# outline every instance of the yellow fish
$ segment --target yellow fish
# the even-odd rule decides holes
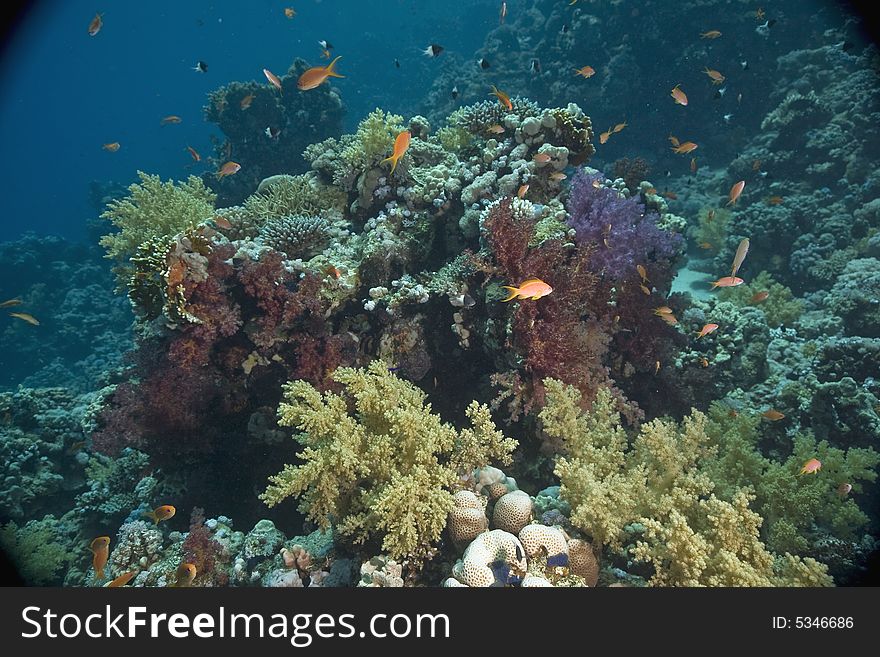
[[[515,298],[536,300],[542,297],[549,295],[553,290],[551,286],[539,279],[528,279],[516,287],[506,285],[502,287],[510,292],[509,296],[502,301],[507,302]]]

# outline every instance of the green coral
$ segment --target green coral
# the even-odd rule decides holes
[[[297,428],[301,433],[295,439],[305,447],[298,455],[303,465],[286,465],[260,497],[271,507],[291,496],[300,497],[300,509],[323,529],[332,526],[357,545],[381,537],[383,550],[396,558],[427,559],[445,526],[461,476],[496,459],[506,464],[516,443],[498,432],[491,421],[489,409],[474,402],[465,411],[473,427],[459,431],[432,413],[424,393],[410,383],[397,378],[382,361],[374,361],[367,369],[337,368],[332,377],[344,390],[340,393],[322,393],[304,381],[294,381],[284,386],[285,400],[279,407],[279,425]]]
[[[206,187],[200,178],[190,175],[186,182],[161,181],[160,177],[137,171],[142,182],[132,184],[129,188],[130,195],[124,199],[111,201],[101,217],[110,220],[120,231],[103,236],[100,241],[107,251],[107,256],[123,263],[135,253],[140,245],[154,239],[168,238],[210,217],[213,211],[216,195]]]
[[[389,113],[377,108],[360,122],[353,142],[343,149],[341,156],[344,162],[351,168],[359,171],[363,171],[391,154],[395,140],[398,134],[405,129],[402,116]]]
[[[699,225],[697,229],[697,242],[701,245],[710,245],[702,247],[717,253],[722,247],[728,237],[730,221],[733,215],[730,211],[722,208],[715,208],[705,207],[700,210],[699,217]]]
[[[42,585],[54,583],[59,570],[68,565],[70,560],[69,552],[59,541],[57,534],[58,522],[54,516],[48,515],[40,520],[32,520],[20,527],[13,521],[0,529],[0,549],[13,561],[20,576],[29,584]]]
[[[720,289],[718,295],[722,300],[731,302],[739,306],[745,306],[750,305],[758,307],[765,315],[768,325],[775,328],[784,325],[790,325],[799,319],[804,309],[804,303],[795,297],[790,289],[774,280],[768,272],[762,271],[752,280],[745,284],[736,287]],[[769,296],[762,302],[752,302],[753,296],[759,292],[768,292]]]
[[[613,550],[622,550],[638,536],[628,550],[636,560],[652,563],[654,570],[650,585],[701,586],[831,584],[825,564],[789,555],[777,557],[760,541],[761,516],[748,507],[755,494],[749,489],[732,487],[716,493],[709,465],[719,458],[720,449],[707,432],[708,418],[696,410],[680,424],[660,419],[644,424],[631,444],[620,424],[620,415],[610,391],[601,387],[589,413],[582,412],[580,392],[553,379],[544,380],[548,401],[539,416],[546,434],[563,442],[567,454],[558,460],[555,472],[561,481],[560,498],[571,504],[571,524]]]
[[[253,237],[267,219],[280,217],[301,215],[310,216],[326,216],[328,212],[342,211],[345,203],[345,195],[334,187],[322,184],[313,174],[293,175],[280,175],[265,179],[256,192],[245,200],[243,207],[244,222],[253,228],[252,233],[248,235]]]

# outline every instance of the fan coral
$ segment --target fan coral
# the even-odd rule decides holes
[[[285,401],[279,408],[280,424],[298,429],[297,441],[305,447],[298,455],[305,462],[300,466],[288,465],[272,478],[261,498],[272,507],[291,496],[301,496],[300,509],[323,528],[335,523],[337,531],[357,545],[379,537],[385,550],[394,558],[409,557],[419,561],[428,557],[446,524],[460,476],[495,459],[507,462],[516,443],[496,431],[487,408],[473,402],[466,411],[474,428],[458,431],[441,421],[425,403],[425,395],[418,388],[389,372],[386,364],[376,360],[366,369],[338,368],[331,377],[344,388],[342,394],[321,393],[303,380],[285,385]]]

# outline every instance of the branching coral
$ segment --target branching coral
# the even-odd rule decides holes
[[[695,411],[679,425],[658,419],[644,425],[630,446],[608,390],[601,389],[588,417],[577,410],[580,394],[556,381],[547,380],[548,403],[540,415],[545,431],[562,439],[568,454],[557,462],[556,473],[561,482],[561,497],[572,505],[571,523],[598,542],[619,550],[638,537],[629,550],[636,560],[653,564],[652,585],[760,585],[831,584],[826,567],[812,559],[785,555],[780,562],[786,567],[775,570],[777,559],[760,541],[759,530],[763,519],[748,507],[754,495],[743,488],[733,487],[730,500],[716,496],[714,483],[706,467],[719,453],[707,432],[707,416]]]
[[[358,545],[380,537],[383,549],[396,558],[408,557],[418,560],[428,557],[446,524],[460,476],[495,459],[506,463],[516,443],[495,430],[487,408],[473,402],[466,411],[474,428],[457,431],[433,413],[420,389],[394,376],[382,361],[375,361],[366,369],[338,368],[332,378],[343,387],[342,393],[321,393],[303,380],[285,385],[285,401],[279,408],[280,424],[300,430],[297,440],[305,447],[298,455],[305,462],[298,466],[289,465],[272,478],[261,498],[272,507],[290,496],[301,497],[300,509],[323,528],[335,524],[339,533]]]
[[[769,273],[761,272],[753,279],[747,283],[736,287],[719,290],[719,298],[726,301],[730,301],[739,306],[752,305],[756,306],[764,313],[768,325],[772,327],[778,327],[782,325],[790,325],[798,319],[803,311],[804,305],[802,301],[794,297],[791,290],[787,287],[775,281]],[[757,295],[764,292],[769,293],[765,300],[761,300]]]

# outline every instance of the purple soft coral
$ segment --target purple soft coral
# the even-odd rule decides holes
[[[631,278],[635,274],[637,263],[647,267],[654,263],[666,264],[681,252],[683,241],[680,235],[666,231],[658,227],[656,213],[645,213],[643,205],[635,198],[623,198],[614,190],[598,185],[605,178],[600,174],[591,174],[581,171],[575,177],[572,183],[568,206],[569,214],[568,223],[575,229],[577,242],[597,246],[590,262],[594,272],[615,283]]]

